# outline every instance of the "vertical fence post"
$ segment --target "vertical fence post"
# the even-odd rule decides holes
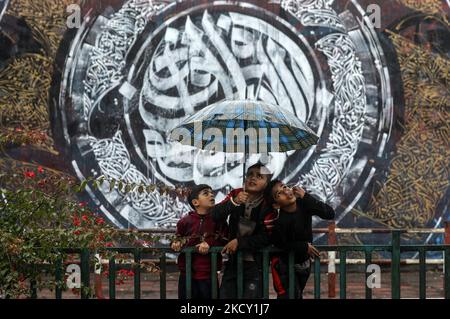
[[[88,249],[82,249],[81,254],[81,283],[82,281],[81,290],[81,299],[89,299],[90,291],[89,293],[90,283],[90,269],[89,265],[90,253]]]
[[[269,262],[270,264],[269,256],[269,252],[267,248],[263,250],[263,298],[265,299],[269,299]]]
[[[191,299],[192,297],[192,252],[191,250],[187,250],[185,255],[186,257],[186,297],[187,299]]]
[[[401,296],[400,291],[400,236],[402,231],[397,230],[392,230],[392,253],[391,276],[392,276],[391,289],[392,299],[400,299]]]
[[[243,263],[242,253],[243,252],[239,251],[237,253],[237,298],[242,300],[244,292]]]
[[[30,280],[30,285],[31,299],[37,299],[37,283],[35,279],[31,279],[33,280]]]
[[[134,271],[134,298],[136,299],[140,299],[141,297],[141,271],[140,267],[141,259],[141,250],[137,248],[136,248],[134,252],[134,265],[133,269]]]
[[[320,299],[321,297],[321,290],[320,275],[321,268],[320,261],[320,257],[315,257],[314,262],[314,298],[316,299]]]
[[[426,299],[426,256],[424,247],[420,247],[419,250],[419,295],[420,299]]]
[[[369,288],[367,280],[369,276],[369,274],[367,271],[368,267],[372,264],[372,252],[373,252],[370,248],[366,247],[365,254],[365,269],[366,277],[365,275],[366,280],[365,285],[366,286],[365,291],[366,299],[372,299],[373,296],[371,287]]]
[[[116,273],[115,258],[116,257],[112,256],[109,261],[109,277],[108,275],[109,281],[109,298],[111,299],[115,299],[116,297]]]
[[[347,251],[345,249],[341,249],[340,252],[340,299],[346,299],[346,255]]]
[[[58,299],[62,299],[62,283],[63,285],[62,279],[62,257],[58,257],[57,261],[56,259],[55,279],[56,281],[55,294],[55,298]]]
[[[292,250],[289,254],[288,265],[289,285],[288,289],[289,299],[295,299],[295,284],[296,280],[295,280],[294,261],[294,253]]]
[[[336,251],[329,251],[328,254],[328,298],[336,298],[336,267],[335,263],[336,257]],[[335,221],[331,221],[328,226],[328,245],[333,246],[337,245],[336,226]]]
[[[98,300],[99,299],[104,299],[102,285],[102,268],[103,268],[101,255],[98,253],[96,253],[95,256],[94,277],[95,294]]]
[[[446,299],[450,299],[450,249],[446,249],[444,253],[444,265],[443,269],[444,273],[444,291],[445,297]],[[445,223],[445,227],[444,244],[446,245],[450,245],[450,221],[446,221]]]
[[[211,255],[211,295],[212,299],[217,299],[218,297],[218,287],[217,268],[217,252],[212,252]]]
[[[160,258],[160,299],[162,299],[162,300],[167,298],[166,287],[166,277],[167,273],[166,260],[166,254],[163,252]]]
[[[449,272],[450,266],[450,248],[446,248],[445,251],[444,265],[445,269],[444,280],[444,293],[445,299],[450,299],[450,270]]]

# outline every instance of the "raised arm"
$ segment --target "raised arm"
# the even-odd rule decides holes
[[[211,213],[213,218],[216,223],[222,224],[226,223],[228,216],[236,210],[238,209],[238,206],[237,206],[233,203],[231,199],[236,196],[238,195],[241,190],[234,190],[221,202],[218,204],[213,208]]]
[[[314,216],[315,215],[323,219],[327,220],[331,220],[335,218],[335,212],[333,208],[325,203],[322,202],[318,200],[311,195],[307,193],[305,193],[303,198],[301,200],[303,203],[305,211]]]
[[[229,200],[222,202],[218,204],[213,208],[211,213],[213,218],[215,222],[220,224],[225,223],[228,217],[236,208],[236,206]]]

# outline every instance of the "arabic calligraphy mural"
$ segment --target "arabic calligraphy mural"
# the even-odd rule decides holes
[[[185,118],[208,105],[224,99],[255,99],[281,105],[307,123],[320,137],[319,145],[307,151],[251,156],[249,162],[265,161],[277,177],[301,185],[336,208],[340,227],[439,227],[448,214],[448,114],[445,110],[448,103],[448,44],[447,5],[438,1],[394,1],[389,4],[379,2],[383,16],[381,28],[376,28],[368,17],[366,1],[310,0],[260,1],[116,1],[86,2],[82,7],[84,22],[78,29],[64,29],[65,9],[71,1],[43,1],[55,18],[53,22],[33,16],[33,5],[29,1],[2,1],[7,8],[3,21],[24,21],[23,34],[43,35],[25,40],[23,51],[4,58],[0,79],[9,91],[0,97],[2,114],[50,130],[55,142],[44,146],[42,151],[60,155],[69,170],[80,179],[90,176],[104,176],[133,183],[163,183],[169,186],[208,183],[218,192],[218,200],[231,188],[239,187],[242,176],[242,159],[240,154],[209,153],[191,149],[168,140],[167,133]],[[117,227],[171,228],[190,207],[181,200],[156,193],[125,193],[107,188],[89,189],[87,196]],[[26,74],[7,77],[25,65],[29,65],[32,75],[40,84],[27,92],[23,84]],[[14,94],[29,96],[29,101],[5,102]],[[46,102],[47,94],[39,86],[50,92],[50,106]],[[57,67],[50,73],[52,62]],[[418,241],[431,240],[417,237]]]

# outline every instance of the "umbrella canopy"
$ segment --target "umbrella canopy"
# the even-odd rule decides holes
[[[169,137],[186,145],[194,146],[201,149],[220,151],[228,153],[244,153],[245,155],[255,153],[282,152],[305,149],[316,144],[319,138],[299,119],[293,114],[283,109],[279,106],[258,101],[246,100],[226,100],[211,105],[184,120],[181,124],[171,131]]]

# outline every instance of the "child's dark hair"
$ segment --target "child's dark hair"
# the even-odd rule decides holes
[[[264,193],[264,197],[267,204],[267,205],[272,206],[275,202],[272,192],[276,184],[281,183],[283,182],[280,180],[274,180],[270,182],[265,189]]]
[[[188,196],[188,202],[190,206],[194,209],[195,209],[194,205],[193,204],[193,200],[198,199],[198,197],[201,191],[202,191],[205,189],[212,189],[211,186],[210,186],[206,184],[202,184],[198,185],[195,185],[192,189]]]
[[[264,175],[268,176],[268,181],[270,181],[272,179],[273,175],[267,167],[268,166],[266,166],[260,162],[257,163],[253,165],[248,168],[246,173],[247,175],[249,171],[254,168],[260,169],[261,174]]]

